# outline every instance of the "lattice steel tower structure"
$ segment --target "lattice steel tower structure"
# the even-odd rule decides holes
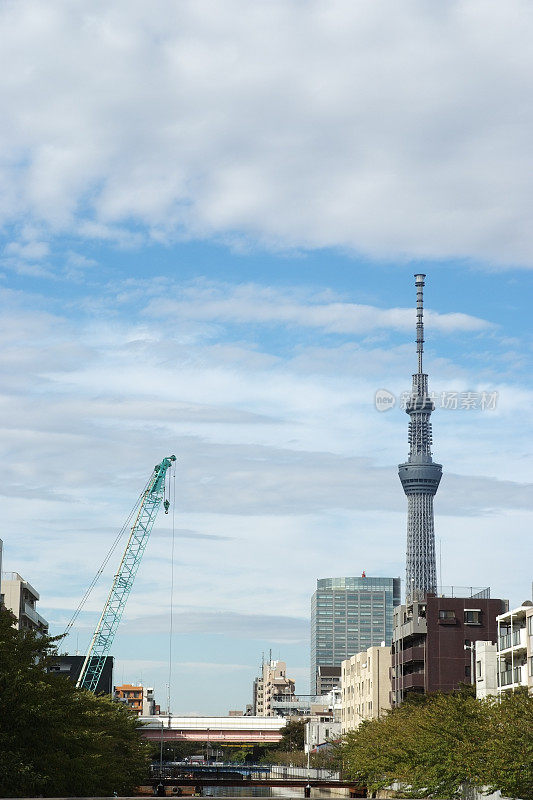
[[[422,361],[424,337],[423,314],[423,293],[425,274],[416,274],[415,281],[417,296],[417,309],[416,338],[418,362],[418,371],[413,375],[412,390],[406,408],[406,413],[410,415],[409,432],[409,441],[410,449],[407,462],[399,464],[399,476],[408,501],[407,545],[406,562],[406,601],[422,599],[428,592],[436,592],[437,585],[435,547],[433,500],[442,477],[442,465],[433,462],[431,453],[432,437],[430,418],[434,405],[428,394],[428,376],[423,371]]]

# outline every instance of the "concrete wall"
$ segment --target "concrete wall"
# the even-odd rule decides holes
[[[498,666],[497,645],[491,642],[481,641],[475,642],[475,664],[476,686],[476,698],[481,699],[490,696],[497,695],[498,689]]]

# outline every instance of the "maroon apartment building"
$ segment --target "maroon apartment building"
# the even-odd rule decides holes
[[[399,705],[409,692],[428,693],[439,691],[450,692],[457,688],[460,683],[471,682],[471,646],[476,640],[497,642],[497,630],[496,615],[506,612],[508,605],[506,600],[488,598],[490,593],[486,590],[467,598],[439,596],[428,593],[424,600],[398,606],[394,610],[394,622],[392,650],[392,705]]]

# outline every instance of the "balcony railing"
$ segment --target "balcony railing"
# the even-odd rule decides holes
[[[500,673],[500,686],[507,686],[513,684],[521,684],[521,667],[515,667],[514,669],[505,671]]]
[[[424,688],[424,672],[415,672],[403,676],[403,678],[400,678],[401,684],[403,689],[416,688]]]
[[[39,627],[48,628],[48,622],[39,614],[35,610],[32,606],[27,603],[24,603],[23,611],[24,615],[28,617],[33,623]]]
[[[509,648],[518,646],[521,644],[525,644],[525,639],[522,635],[522,630],[525,631],[525,628],[522,628],[507,634],[500,636],[499,643],[499,649],[504,650]]]
[[[404,663],[413,661],[417,662],[424,661],[424,646],[414,646],[409,648],[405,648],[400,654],[400,661]]]

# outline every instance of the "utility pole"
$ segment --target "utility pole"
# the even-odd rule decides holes
[[[464,644],[464,649],[470,651],[470,658],[471,664],[470,668],[471,672],[470,676],[471,680],[471,684],[475,687],[476,682],[475,667],[475,643],[471,641],[469,644]]]

